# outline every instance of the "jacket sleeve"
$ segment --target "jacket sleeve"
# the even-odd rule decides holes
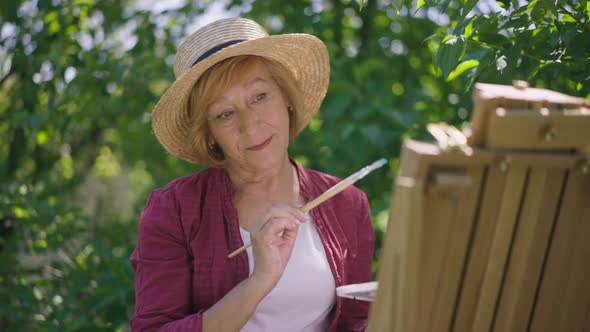
[[[134,314],[131,320],[131,329],[136,332],[151,331],[201,331],[203,310],[191,314],[192,275],[191,270],[192,261],[181,224],[177,205],[172,189],[163,189],[152,192],[140,219],[137,245],[130,259],[133,268],[135,272],[135,307]]]
[[[372,268],[375,239],[374,229],[371,217],[371,213],[368,200],[364,193],[360,191],[359,198],[359,214],[356,220],[351,220],[347,222],[356,222],[356,232],[357,252],[354,257],[349,257],[349,261],[346,268],[347,280],[349,284],[362,283],[372,281]],[[342,301],[342,306],[340,318],[338,326],[338,331],[365,331],[368,323],[368,318],[370,303],[366,301],[348,299],[344,298]]]

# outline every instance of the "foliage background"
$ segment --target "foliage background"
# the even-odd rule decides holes
[[[369,0],[241,1],[176,1],[165,10],[161,1],[77,0],[55,0],[21,1],[12,0],[0,2],[0,331],[126,331],[133,306],[133,274],[127,260],[135,245],[137,220],[149,192],[177,177],[200,169],[166,155],[150,130],[150,111],[173,78],[171,66],[176,45],[207,18],[201,14],[225,8],[230,16],[240,15],[258,20],[272,33],[303,32],[315,34],[329,46],[332,66],[331,87],[319,115],[292,145],[291,155],[307,166],[343,177],[380,157],[388,157],[390,169],[367,177],[359,185],[370,198],[380,248],[389,213],[392,185],[402,141],[406,137],[426,138],[424,127],[428,122],[445,121],[460,126],[470,118],[472,85],[477,81],[508,83],[515,79],[525,79],[532,85],[590,98],[590,2],[585,0],[555,1],[410,1]]]

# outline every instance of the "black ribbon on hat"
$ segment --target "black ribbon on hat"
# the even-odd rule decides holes
[[[194,66],[200,62],[204,60],[215,53],[229,46],[245,41],[245,39],[239,39],[235,40],[232,40],[218,45],[210,49],[201,55],[190,67]]]

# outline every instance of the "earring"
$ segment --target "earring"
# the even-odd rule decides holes
[[[225,159],[224,154],[222,150],[217,143],[208,143],[207,145],[211,154],[215,159],[219,160],[223,160]]]
[[[293,113],[293,107],[290,103],[287,107],[287,109],[289,113]]]

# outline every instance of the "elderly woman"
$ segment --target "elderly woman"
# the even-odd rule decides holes
[[[133,331],[360,331],[366,328],[369,303],[335,297],[335,286],[370,281],[374,238],[368,202],[363,192],[353,186],[305,214],[299,209],[340,180],[335,177],[307,169],[288,157],[288,145],[307,124],[319,108],[327,89],[329,78],[329,59],[325,45],[316,37],[305,34],[268,35],[257,23],[246,19],[224,19],[199,29],[180,46],[174,65],[176,80],[163,96],[153,112],[153,129],[159,141],[174,156],[192,163],[211,166],[204,171],[177,179],[150,195],[139,224],[138,244],[130,259],[135,272],[136,305],[131,324]],[[227,255],[251,240],[253,246],[233,259]]]

